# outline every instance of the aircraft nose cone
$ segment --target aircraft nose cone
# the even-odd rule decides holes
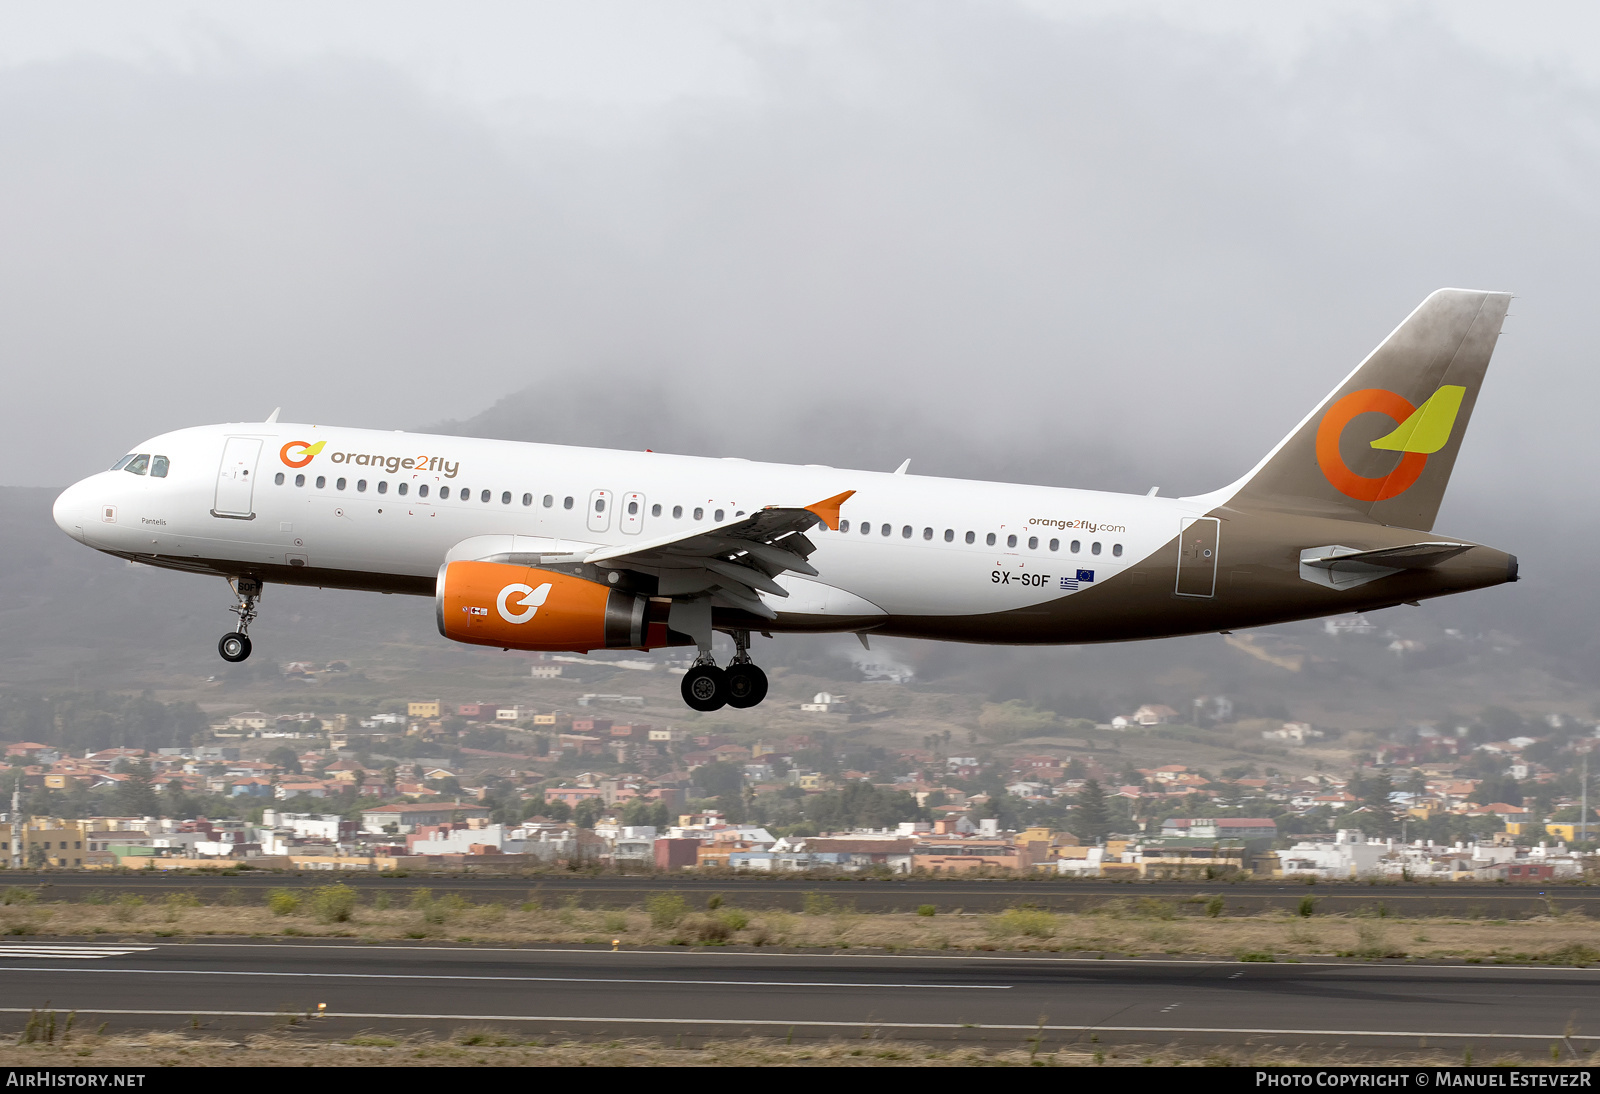
[[[52,513],[55,524],[70,536],[80,542],[87,543],[85,528],[97,516],[87,498],[87,491],[82,481],[69,487],[60,494],[53,504]]]

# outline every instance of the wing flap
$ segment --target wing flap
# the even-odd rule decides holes
[[[711,596],[728,605],[768,620],[777,616],[760,598],[760,594],[786,598],[790,592],[773,579],[787,572],[816,578],[820,572],[806,560],[816,547],[804,533],[819,524],[837,529],[840,507],[855,491],[847,491],[807,506],[771,506],[723,523],[630,543],[607,546],[575,554],[575,561],[612,569],[631,569],[658,574],[663,596]]]

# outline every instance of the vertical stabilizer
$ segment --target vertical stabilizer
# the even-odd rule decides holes
[[[1339,506],[1384,524],[1427,530],[1432,527],[1512,296],[1507,293],[1442,288],[1432,294],[1255,468],[1230,490],[1234,505],[1300,509]]]

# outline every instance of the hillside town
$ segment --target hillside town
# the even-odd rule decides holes
[[[768,737],[705,733],[576,711],[419,699],[372,714],[241,711],[207,725],[194,744],[81,750],[26,739],[3,744],[11,809],[0,824],[0,858],[5,866],[55,869],[514,870],[577,864],[620,870],[800,872],[808,871],[1148,878],[1258,876],[1546,882],[1588,872],[1594,833],[1585,824],[1588,752],[1600,744],[1595,727],[1574,719],[1548,718],[1543,731],[1484,740],[1486,726],[1423,727],[1360,756],[1348,775],[1248,763],[1214,772],[1181,762],[1141,768],[1093,747],[977,747],[931,733],[917,748],[887,749],[827,729]],[[1180,714],[1170,706],[1148,704],[1095,729],[1116,732],[1176,724]],[[1259,732],[1264,739],[1302,748],[1324,732],[1304,722],[1288,722]],[[1227,714],[1222,697],[1201,697],[1192,719]]]

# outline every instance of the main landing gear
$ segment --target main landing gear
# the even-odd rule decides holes
[[[223,659],[231,663],[244,662],[251,654],[252,644],[248,634],[249,627],[257,613],[257,602],[262,592],[262,582],[257,578],[239,577],[230,582],[239,601],[229,609],[239,617],[238,629],[223,636],[218,642],[218,652]]]
[[[756,706],[764,700],[768,691],[768,679],[764,671],[751,661],[748,653],[749,631],[736,631],[732,633],[736,646],[736,654],[725,669],[718,668],[709,654],[702,654],[683,678],[682,695],[687,705],[698,711],[709,712],[728,706],[742,709]]]

